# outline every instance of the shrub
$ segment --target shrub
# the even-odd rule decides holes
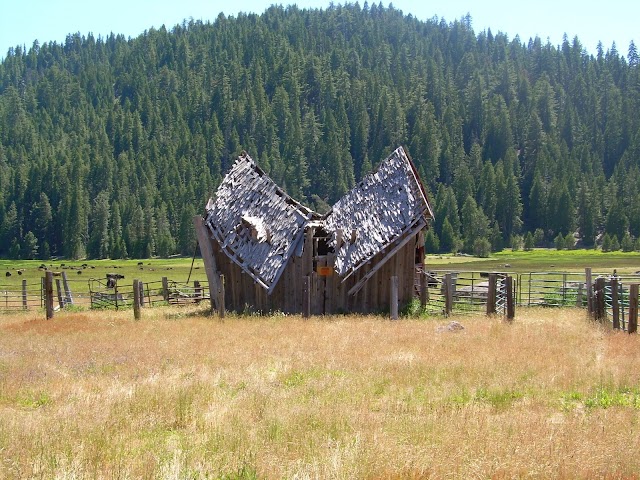
[[[473,251],[474,255],[482,258],[486,258],[490,256],[491,250],[491,244],[488,239],[483,237],[481,238],[477,238],[474,242],[473,247]]]

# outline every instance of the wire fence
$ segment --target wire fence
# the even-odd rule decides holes
[[[91,278],[87,280],[68,279],[65,274],[55,276],[52,288],[54,310],[72,307],[94,309],[124,309],[133,307],[134,297],[134,285],[119,278],[112,279],[106,278]],[[159,281],[139,282],[140,306],[179,305],[198,303],[209,298],[208,282],[196,281],[190,284],[176,281],[164,277]],[[45,308],[45,276],[38,282],[30,281],[0,283],[0,312],[12,312]]]
[[[488,302],[495,297],[495,314],[505,314],[507,305],[507,292],[506,279],[507,275],[503,273],[470,271],[432,270],[426,272],[427,294],[428,299],[425,308],[428,312],[439,314],[463,313],[486,314]],[[490,275],[496,275],[496,288],[495,295],[491,291]]]
[[[43,307],[43,292],[41,283],[28,283],[25,279],[19,284],[0,284],[0,311],[25,310]]]

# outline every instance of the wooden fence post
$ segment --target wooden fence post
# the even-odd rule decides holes
[[[302,310],[302,314],[303,318],[309,318],[311,311],[311,299],[310,276],[303,276],[303,287]]]
[[[200,301],[202,297],[202,291],[200,282],[196,280],[195,282],[194,280],[194,295],[196,299],[196,301]]]
[[[595,319],[603,323],[606,317],[605,302],[605,290],[606,282],[604,277],[597,278],[595,283],[594,302],[594,311]]]
[[[421,306],[424,310],[429,301],[428,281],[427,277],[427,273],[422,269],[420,276],[420,298]]]
[[[629,334],[635,333],[637,332],[638,312],[638,304],[639,290],[640,284],[634,283],[630,285],[629,308],[628,331]]]
[[[392,276],[390,280],[390,316],[393,321],[398,319],[398,276]]]
[[[449,316],[452,312],[453,308],[453,285],[451,272],[444,275],[444,282],[443,287],[444,285],[445,307],[445,316]]]
[[[583,285],[580,283],[578,286],[578,290],[576,300],[576,307],[577,307],[581,308],[583,303]]]
[[[220,280],[220,284],[218,294],[218,303],[219,317],[224,320],[225,314],[225,278],[223,274],[219,275]]]
[[[57,296],[60,310],[64,308],[64,299],[63,299],[61,283],[59,278],[56,278],[55,282],[56,284]]]
[[[44,278],[45,282],[45,289],[44,287],[45,297],[46,319],[52,319],[54,315],[53,298],[53,272],[47,271]]]
[[[141,301],[140,290],[140,281],[134,278],[133,283],[133,290],[134,300],[133,304],[134,318],[136,320],[140,320],[141,311],[140,310]]]
[[[594,313],[594,307],[593,288],[592,275],[592,271],[591,267],[585,267],[585,280],[587,300],[587,306],[588,314],[591,315]]]
[[[23,309],[26,310],[27,308],[27,283],[26,279],[23,279],[22,282],[22,299]]]
[[[612,303],[613,329],[616,330],[620,328],[620,308],[618,290],[618,278],[613,277],[610,282],[611,286],[612,296]]]
[[[169,296],[168,281],[167,277],[162,277],[162,286],[163,298],[165,302],[169,302]]]
[[[139,301],[140,307],[144,307],[145,306],[144,287],[144,282],[140,281],[139,282]]]
[[[72,293],[69,286],[67,277],[66,272],[63,271],[62,274],[63,285],[65,293],[65,304],[74,304],[73,300]]]
[[[512,276],[507,276],[505,280],[506,286],[506,306],[507,320],[512,321],[515,316],[515,303],[514,299],[513,278]]]
[[[497,274],[491,272],[488,276],[488,285],[487,298],[486,315],[492,315],[496,313],[496,307],[497,285]]]

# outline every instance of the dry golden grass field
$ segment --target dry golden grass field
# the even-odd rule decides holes
[[[514,325],[497,318],[455,316],[465,328],[457,332],[442,329],[451,319],[403,319],[394,323],[381,317],[332,317],[304,320],[299,317],[228,317],[222,322],[195,309],[158,308],[144,311],[142,320],[134,323],[131,312],[64,312],[47,322],[41,312],[0,316],[0,478],[218,478],[231,479],[254,478],[640,478],[640,336],[611,332],[589,322],[581,310],[519,309]]]

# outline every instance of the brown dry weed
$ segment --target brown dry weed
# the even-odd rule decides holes
[[[142,321],[134,322],[130,311],[62,314],[47,322],[40,313],[0,317],[0,478],[630,478],[638,478],[640,466],[640,337],[611,332],[586,320],[582,310],[519,310],[515,324],[478,316],[454,318],[466,327],[457,333],[437,328],[449,323],[446,319],[388,321],[380,317],[330,317],[307,320],[295,316],[214,318],[201,315],[196,309],[145,309]]]

